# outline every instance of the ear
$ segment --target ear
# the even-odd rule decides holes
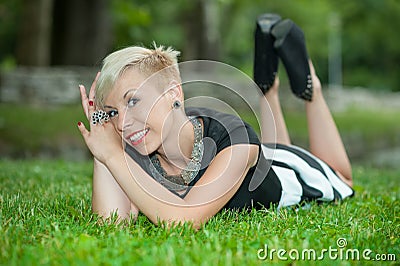
[[[168,89],[168,93],[173,100],[178,100],[183,101],[183,90],[181,84],[174,80],[172,80],[169,84]]]

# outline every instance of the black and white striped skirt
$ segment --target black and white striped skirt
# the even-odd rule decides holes
[[[353,189],[346,184],[335,172],[331,167],[321,160],[307,151],[297,146],[288,146],[279,144],[275,145],[261,144],[261,151],[257,165],[250,170],[239,189],[230,201],[226,204],[224,208],[233,209],[270,207],[273,205],[279,208],[313,201],[326,202],[341,200],[354,195]]]

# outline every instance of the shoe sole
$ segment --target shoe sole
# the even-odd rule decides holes
[[[274,46],[277,50],[280,47],[285,40],[286,37],[293,27],[294,26],[294,22],[288,19],[286,19],[282,21],[272,29],[271,33],[275,38],[276,40],[274,44]]]
[[[281,18],[279,15],[275,14],[261,14],[257,19],[257,25],[259,25],[262,32],[268,34],[270,33],[272,28],[275,24],[281,20]]]

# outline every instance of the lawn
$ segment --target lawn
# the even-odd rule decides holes
[[[305,265],[320,264],[322,255],[324,265],[368,264],[374,262],[364,259],[386,259],[385,265],[398,265],[400,260],[400,205],[399,201],[400,191],[399,182],[400,170],[377,169],[358,166],[354,168],[355,187],[356,193],[355,197],[337,204],[311,205],[307,208],[293,209],[253,211],[249,213],[232,211],[219,213],[199,230],[195,231],[188,226],[183,226],[168,230],[154,225],[143,215],[139,215],[136,223],[130,222],[122,226],[115,223],[99,224],[97,217],[91,213],[91,166],[89,162],[77,163],[58,161],[14,161],[0,160],[0,265],[210,265],[255,265],[273,262],[279,265]],[[357,253],[361,257],[357,261]]]
[[[222,212],[213,218],[198,231],[185,226],[169,230],[153,225],[145,216],[140,215],[136,223],[130,222],[122,226],[115,223],[99,224],[96,216],[91,213],[91,162],[72,162],[49,160],[10,161],[0,158],[0,265],[239,265],[254,265],[267,263],[305,265],[321,263],[319,257],[323,257],[323,263],[331,265],[366,264],[377,261],[367,261],[362,255],[373,259],[386,258],[385,265],[400,264],[399,181],[400,169],[379,169],[365,164],[354,167],[356,197],[340,203],[321,205],[313,204],[304,209],[265,210],[249,212]],[[58,155],[57,150],[82,147],[83,141],[76,127],[76,122],[83,119],[80,105],[46,108],[35,108],[23,106],[2,104],[0,108],[0,154],[7,154],[11,157],[35,158],[43,148],[51,151],[49,156]],[[385,148],[397,145],[400,127],[397,121],[400,114],[398,110],[376,112],[363,110],[350,110],[334,115],[347,147],[357,147],[357,143],[363,146],[362,152],[374,150],[378,144]],[[286,119],[294,142],[306,145],[307,135],[304,115],[297,113],[285,113]],[[361,259],[353,259],[358,253]],[[256,123],[249,118],[249,123]]]

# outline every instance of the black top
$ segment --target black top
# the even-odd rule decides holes
[[[184,193],[171,192],[183,198],[202,176],[207,169],[209,164],[215,156],[217,154],[224,149],[235,144],[252,144],[260,146],[260,141],[257,135],[251,126],[236,116],[219,112],[211,109],[203,108],[187,108],[185,113],[189,116],[194,116],[202,119],[203,123],[203,134],[204,152],[201,165],[201,169]],[[237,192],[227,204],[224,208],[231,208],[258,207],[264,206],[269,207],[270,203],[278,202],[280,197],[280,192],[274,193],[275,189],[271,192],[271,185],[279,189],[279,182],[274,182],[275,178],[269,181],[267,175],[270,163],[263,159],[265,157],[259,155],[258,162],[254,167],[250,168],[242,184]],[[130,146],[126,144],[126,152],[152,177],[150,169],[152,166],[148,156],[143,156],[139,154]],[[254,175],[259,175],[259,179],[263,180],[262,184],[258,186],[255,190],[250,191],[250,182],[252,178],[258,178]],[[255,201],[262,204],[255,204]],[[266,188],[269,188],[267,193]],[[262,153],[260,148],[260,154]]]
[[[186,111],[188,115],[194,115],[202,118],[204,122],[204,138],[216,146],[205,145],[205,155],[214,149],[216,152],[207,155],[212,158],[226,147],[237,144],[254,144],[259,146],[259,155],[256,165],[250,168],[238,190],[223,208],[228,209],[258,209],[274,205],[278,207],[294,205],[312,201],[326,202],[340,200],[353,195],[354,191],[344,183],[331,167],[310,153],[298,147],[272,143],[262,145],[252,127],[237,117],[208,109],[200,108]],[[205,168],[190,185],[194,185],[204,173]]]
[[[186,110],[187,115],[201,118],[203,121],[203,134],[204,152],[202,160],[202,168],[194,180],[189,185],[193,186],[201,177],[207,169],[208,165],[219,152],[228,147],[237,144],[251,144],[260,145],[259,139],[252,127],[238,117],[233,115],[223,113],[213,110],[205,108],[191,108]]]
[[[169,191],[183,198],[203,175],[214,156],[227,147],[237,144],[254,144],[259,146],[259,155],[256,165],[250,168],[238,190],[222,209],[259,209],[264,207],[268,208],[273,205],[279,208],[294,205],[311,201],[326,202],[340,200],[352,196],[354,192],[335,172],[331,167],[310,153],[298,147],[292,145],[288,146],[280,144],[261,144],[253,129],[239,118],[235,116],[204,108],[192,108],[185,110],[188,115],[202,118],[204,126],[203,131],[204,152],[201,164],[202,168],[192,182],[188,185],[186,191]],[[141,156],[128,144],[125,151],[153,178],[168,188],[164,183],[166,179],[162,177],[153,176],[151,168],[155,169],[151,163],[148,156]]]

